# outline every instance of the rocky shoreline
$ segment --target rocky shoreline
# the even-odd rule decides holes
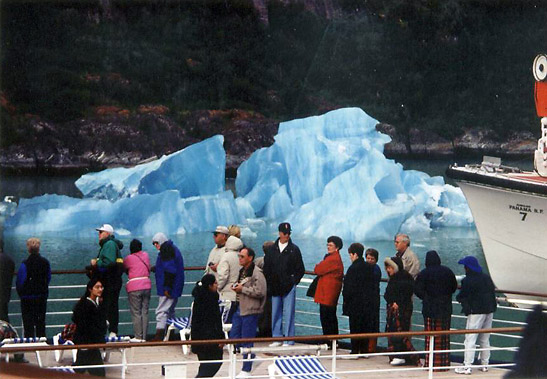
[[[176,151],[217,134],[222,134],[225,138],[224,146],[226,151],[226,177],[235,177],[238,166],[256,150],[273,144],[278,129],[279,121],[267,118],[255,112],[233,110],[206,110],[189,112],[178,117],[177,121],[165,114],[145,113],[132,115],[122,114],[99,114],[92,118],[77,120],[61,124],[55,124],[35,119],[29,122],[30,128],[21,132],[26,134],[20,143],[11,145],[0,152],[0,174],[5,175],[76,175],[113,167],[129,167]],[[391,158],[458,159],[465,158],[481,159],[483,155],[492,155],[504,158],[533,158],[533,152],[537,145],[537,139],[529,132],[515,133],[502,141],[492,130],[480,128],[468,128],[463,135],[451,141],[434,134],[411,129],[408,136],[401,136],[393,125],[379,123],[376,129],[390,136],[393,141],[385,146],[385,155]]]

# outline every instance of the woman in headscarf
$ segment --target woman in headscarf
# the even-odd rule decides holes
[[[103,286],[99,279],[95,277],[88,282],[85,293],[74,307],[72,319],[76,325],[76,329],[73,340],[76,345],[83,344],[104,343],[107,329],[106,318],[101,302],[101,297],[103,293]],[[92,365],[102,365],[103,361],[99,349],[79,349],[77,353],[77,359],[73,366]],[[78,373],[87,371],[92,375],[99,376],[105,376],[105,370],[103,366],[99,368],[75,369]]]
[[[384,261],[386,271],[389,278],[384,296],[387,306],[386,332],[410,331],[412,311],[412,297],[414,289],[414,281],[412,277],[408,272],[404,270],[401,258],[397,257],[387,258]],[[409,351],[415,351],[413,346],[409,337],[388,337],[388,351],[396,352]],[[395,366],[409,364],[420,365],[420,360],[417,354],[403,355],[389,355],[390,363]]]
[[[191,340],[197,340],[224,339],[224,336],[219,305],[218,284],[214,275],[210,274],[206,274],[197,282],[195,287],[192,292],[194,299],[192,311]],[[223,354],[223,345],[212,345],[192,345],[192,352],[198,355],[199,361],[222,360]],[[196,377],[212,377],[217,373],[223,362],[215,363],[200,363],[199,370]]]

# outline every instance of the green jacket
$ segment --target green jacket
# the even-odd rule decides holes
[[[121,257],[121,253],[119,252],[123,247],[123,243],[115,238],[112,234],[110,236],[104,239],[99,242],[101,246],[97,258],[97,266],[100,268],[106,268],[111,265],[116,263],[116,259],[118,256]]]

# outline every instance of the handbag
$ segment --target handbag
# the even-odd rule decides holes
[[[317,287],[318,279],[319,281],[319,276],[316,276],[310,285],[306,293],[306,296],[314,298]]]

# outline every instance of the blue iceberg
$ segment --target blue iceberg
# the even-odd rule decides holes
[[[324,115],[281,123],[273,146],[256,151],[238,170],[236,185],[239,206],[245,207],[245,213],[250,206],[257,217],[263,217],[274,220],[287,220],[293,223],[295,232],[320,236],[335,234],[354,240],[381,240],[390,239],[399,231],[415,232],[441,226],[469,226],[473,223],[471,214],[461,190],[446,184],[442,177],[431,177],[423,172],[403,170],[403,166],[383,156],[383,147],[391,138],[375,130],[377,121],[358,108],[347,108],[333,111]]]
[[[322,115],[281,123],[273,145],[257,151],[239,167],[236,182],[237,199],[230,191],[225,191],[225,154],[222,136],[216,136],[149,163],[130,168],[117,168],[82,176],[76,183],[86,198],[78,199],[56,195],[47,195],[21,201],[15,214],[6,220],[6,231],[26,235],[45,233],[68,233],[82,235],[93,233],[93,228],[105,222],[113,224],[118,233],[148,236],[160,231],[170,234],[189,233],[211,230],[218,224],[242,224],[248,235],[268,222],[290,221],[296,233],[325,237],[333,233],[352,240],[365,241],[391,239],[398,231],[415,232],[443,226],[470,226],[474,222],[461,189],[445,184],[442,177],[432,177],[422,172],[403,169],[402,165],[385,157],[382,151],[391,138],[375,130],[377,121],[358,108],[345,108]]]
[[[177,190],[169,190],[158,194],[145,194],[119,200],[115,202],[99,199],[79,199],[57,195],[45,195],[29,199],[22,199],[14,216],[6,220],[6,230],[11,233],[25,235],[37,235],[45,233],[63,233],[75,236],[88,236],[95,233],[95,228],[105,222],[113,224],[118,235],[130,234],[138,236],[150,236],[159,231],[169,234],[182,234],[209,230],[213,230],[218,224],[242,223],[232,192],[224,191],[217,194],[197,197],[182,198]]]
[[[218,135],[190,146],[180,151],[151,162],[130,168],[116,168],[82,176],[76,183],[86,197],[81,199],[57,195],[46,195],[29,199],[22,199],[14,215],[6,220],[6,232],[27,235],[46,233],[69,233],[73,235],[88,235],[94,232],[94,228],[106,222],[114,225],[118,234],[151,235],[159,231],[169,234],[189,233],[212,230],[219,224],[238,224],[244,221],[231,191],[225,191],[225,152],[223,146],[223,136]],[[250,211],[243,216],[250,216]]]
[[[182,198],[194,196],[214,195],[224,190],[225,184],[225,161],[226,157],[223,145],[223,135],[217,135],[172,154],[153,161],[130,168],[120,168],[108,169],[100,172],[83,175],[75,183],[84,196],[102,199],[115,200],[142,194],[157,194],[167,190],[178,190]]]

